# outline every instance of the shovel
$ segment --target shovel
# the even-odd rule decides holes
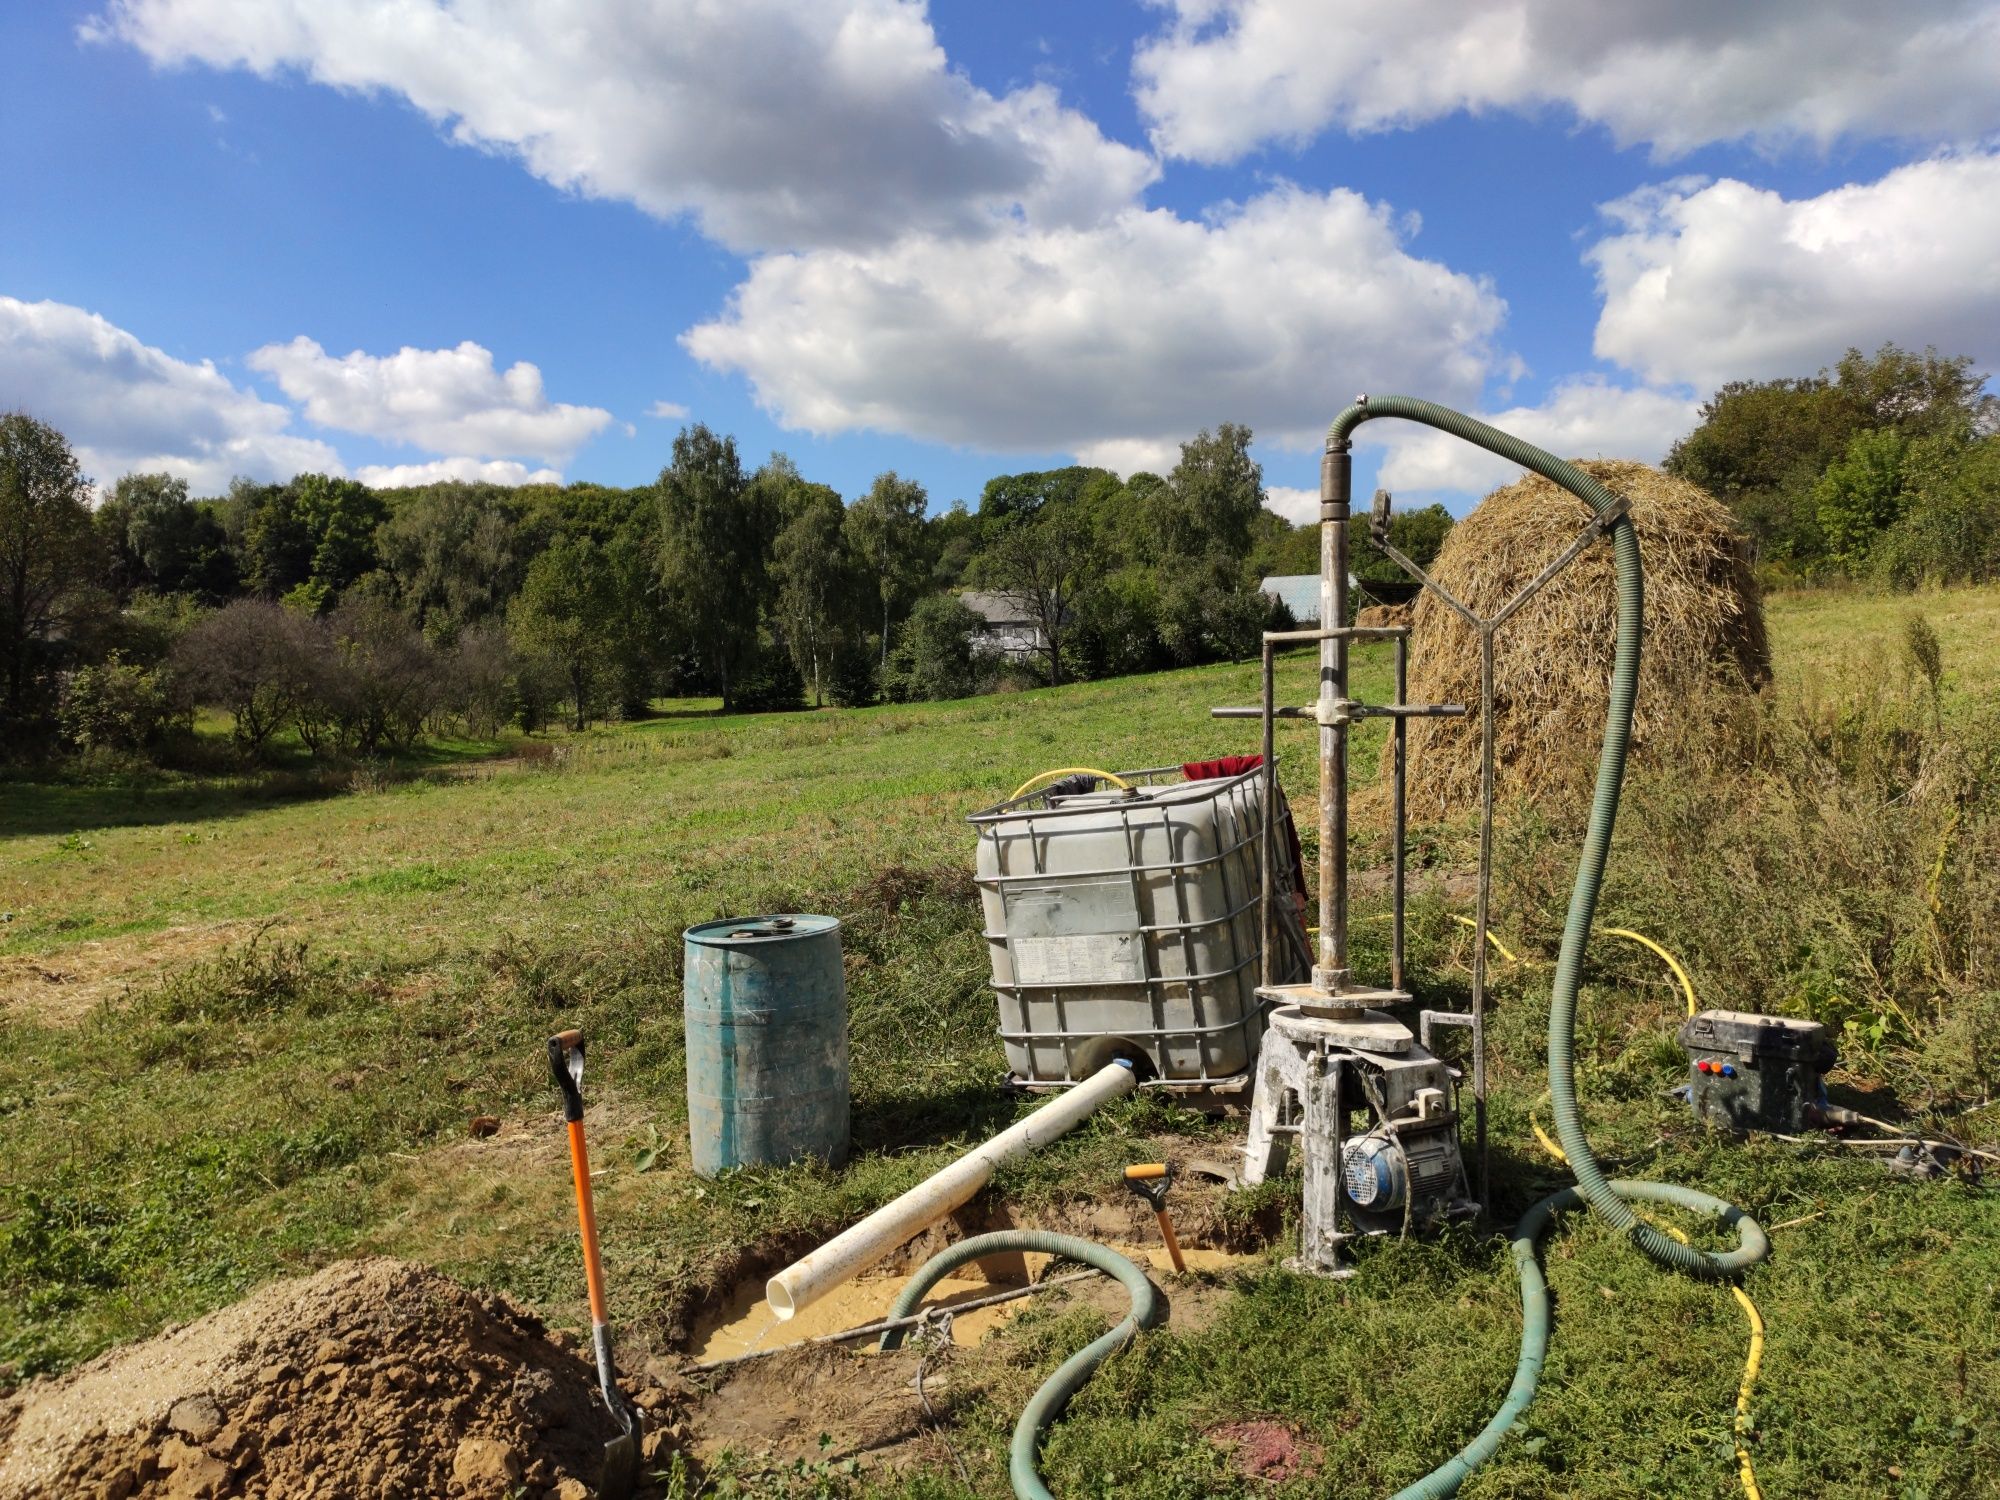
[[[587,1152],[583,1130],[584,1107],[581,1092],[585,1047],[581,1031],[568,1030],[550,1038],[547,1045],[552,1076],[563,1096],[592,1323],[593,1344],[602,1397],[624,1431],[606,1443],[599,1493],[608,1500],[622,1500],[630,1493],[638,1465],[640,1428],[639,1415],[624,1399],[616,1383]]]

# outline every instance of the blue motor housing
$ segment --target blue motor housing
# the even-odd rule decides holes
[[[1348,1198],[1358,1209],[1375,1214],[1401,1212],[1408,1190],[1408,1171],[1403,1151],[1396,1141],[1383,1131],[1377,1130],[1348,1140],[1343,1147],[1343,1181]]]

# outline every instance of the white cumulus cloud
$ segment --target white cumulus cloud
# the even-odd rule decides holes
[[[1844,137],[1966,141],[2000,126],[2000,7],[1991,0],[1759,0],[1759,4],[1606,3],[1602,0],[1450,0],[1422,5],[1386,6],[1355,0],[1167,0],[1174,13],[1167,27],[1134,52],[1135,93],[1162,153],[1209,162],[1230,161],[1268,141],[1301,142],[1330,127],[1356,132],[1406,127],[1462,111],[1558,109],[1608,130],[1618,145],[1642,143],[1669,157],[1712,142],[1747,139],[1769,147],[1802,141],[1823,147]]]
[[[1283,486],[1266,486],[1264,506],[1295,525],[1318,522],[1320,498],[1317,488],[1302,488]]]
[[[249,365],[270,375],[313,423],[393,442],[408,443],[434,452],[529,456],[560,464],[613,420],[602,408],[549,402],[538,367],[524,361],[498,371],[490,351],[468,340],[451,349],[428,350],[405,347],[393,355],[373,356],[357,350],[339,358],[328,354],[316,341],[301,335],[284,344],[267,345],[248,356]]]
[[[1675,441],[1691,430],[1698,419],[1698,403],[1687,393],[1617,386],[1596,377],[1579,377],[1559,383],[1540,404],[1478,414],[1487,423],[1564,458],[1618,458],[1658,464]],[[1482,494],[1520,475],[1520,468],[1446,433],[1415,424],[1385,419],[1367,423],[1357,431],[1357,440],[1386,448],[1377,483],[1395,493],[1409,492],[1424,496]]]
[[[82,29],[88,39],[130,43],[156,62],[296,74],[339,89],[397,94],[463,144],[511,153],[538,177],[564,190],[632,203],[661,218],[691,213],[710,236],[736,248],[873,244],[909,228],[958,233],[1021,214],[1038,224],[1086,223],[1134,196],[1157,172],[1148,155],[1109,140],[1044,84],[995,97],[950,68],[919,0],[176,0],[116,0]]]
[[[684,404],[661,399],[653,402],[647,409],[646,416],[662,420],[680,420],[691,416],[691,409]]]
[[[455,481],[512,486],[528,484],[561,484],[562,476],[558,471],[546,468],[531,470],[524,464],[511,460],[485,460],[462,456],[410,464],[361,466],[354,475],[362,483],[375,488],[394,488],[426,485],[446,481]]]
[[[0,295],[0,410],[21,409],[65,433],[86,473],[104,487],[128,472],[167,472],[186,479],[195,493],[219,494],[236,475],[262,480],[285,478],[302,471],[346,473],[337,453],[327,444],[288,431],[292,412],[234,384],[206,360],[190,364],[151,346],[94,312],[54,301],[27,302]]]
[[[1343,189],[1320,194],[1284,186],[1198,223],[1162,210],[1131,209],[1092,229],[1031,230],[975,240],[913,235],[876,252],[824,251],[759,259],[721,318],[691,329],[682,342],[705,365],[747,376],[761,404],[786,425],[822,434],[868,428],[989,450],[1065,451],[1116,469],[1170,465],[1181,439],[1220,420],[1246,421],[1266,442],[1309,444],[1362,382],[1465,402],[1480,390],[1505,305],[1486,283],[1409,254],[1392,212]]]
[[[1642,191],[1607,207],[1618,229],[1589,249],[1604,303],[1595,334],[1595,351],[1658,383],[1687,382],[1707,391],[1725,380],[1811,374],[1853,345],[1869,351],[1887,339],[1916,349],[1928,344],[1990,362],[2000,358],[2000,155],[1976,153],[1935,158],[1900,167],[1878,180],[1795,201],[1739,181],[1679,182]]]

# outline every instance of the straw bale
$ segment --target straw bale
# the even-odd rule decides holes
[[[1630,501],[1644,569],[1644,645],[1635,720],[1635,749],[1672,716],[1707,710],[1732,693],[1753,692],[1770,678],[1769,647],[1755,585],[1729,511],[1701,490],[1642,463],[1594,459],[1578,466]],[[1601,740],[1614,655],[1615,586],[1611,545],[1603,539],[1589,547],[1500,629],[1495,644],[1497,784],[1501,798],[1532,796],[1588,780]],[[1412,819],[1433,818],[1476,805],[1479,782],[1479,654],[1477,633],[1428,590],[1417,602],[1411,623],[1409,692],[1412,703],[1465,703],[1472,711],[1464,719],[1414,720],[1410,733],[1409,802]],[[1531,474],[1490,494],[1450,533],[1431,571],[1435,580],[1476,613],[1488,618],[1566,547],[1591,516],[1585,503],[1543,477]]]

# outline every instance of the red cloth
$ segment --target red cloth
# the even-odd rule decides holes
[[[1263,764],[1263,757],[1259,754],[1227,756],[1211,760],[1183,764],[1184,779],[1191,780],[1218,779],[1236,776],[1258,768]]]
[[[1184,779],[1191,781],[1228,778],[1260,768],[1264,764],[1261,754],[1227,756],[1210,760],[1182,764]],[[1280,787],[1277,794],[1280,824],[1284,843],[1290,851],[1290,884],[1294,894],[1304,891],[1302,847],[1289,806]]]

